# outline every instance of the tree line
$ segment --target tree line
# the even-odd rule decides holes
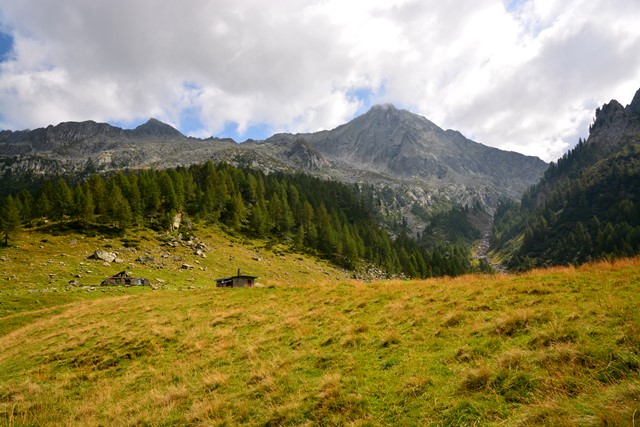
[[[303,174],[264,173],[209,161],[199,165],[162,170],[119,171],[108,176],[93,174],[78,183],[64,177],[44,181],[34,190],[23,189],[6,197],[0,210],[0,224],[6,244],[23,224],[29,224],[38,219],[75,221],[84,228],[96,224],[114,228],[124,233],[133,227],[147,227],[158,230],[167,229],[178,212],[185,214],[193,220],[220,226],[232,233],[289,244],[293,250],[312,252],[344,268],[355,269],[364,265],[374,265],[389,274],[423,278],[444,275],[458,275],[470,270],[470,254],[466,245],[445,243],[428,247],[402,234],[394,239],[377,221],[371,208],[372,188],[323,180]]]

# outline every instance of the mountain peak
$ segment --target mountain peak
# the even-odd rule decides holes
[[[168,137],[179,137],[183,136],[178,130],[169,125],[158,120],[154,118],[150,118],[147,122],[137,127],[132,131],[135,135],[140,136]]]
[[[397,108],[391,103],[384,103],[382,104],[377,104],[373,106],[372,106],[370,110],[375,111],[375,110],[382,111],[397,111]]]
[[[638,90],[635,94],[631,103],[627,107],[632,114],[640,115],[640,89],[638,89]]]

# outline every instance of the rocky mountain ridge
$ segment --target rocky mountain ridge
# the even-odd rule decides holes
[[[185,136],[172,127],[154,119],[131,130],[122,129],[105,123],[87,122],[68,122],[33,130],[0,132],[0,173],[74,174],[146,167],[165,168],[199,163],[209,160],[258,169],[266,172],[303,172],[326,178],[393,189],[393,195],[387,201],[387,208],[397,210],[399,215],[411,217],[412,206],[417,204],[429,210],[439,205],[472,205],[477,203],[489,209],[493,208],[501,198],[518,198],[527,187],[537,181],[546,167],[542,160],[485,146],[467,139],[457,131],[442,129],[425,118],[387,104],[372,107],[368,112],[332,130],[302,134],[277,134],[263,141],[249,141],[239,144],[232,140],[215,138],[199,139]]]
[[[612,100],[596,110],[594,123],[591,125],[589,137],[587,141],[588,144],[595,144],[603,146],[614,147],[634,136],[640,133],[640,88],[635,94],[630,104],[624,107],[616,100]]]

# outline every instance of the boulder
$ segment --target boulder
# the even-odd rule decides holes
[[[171,229],[173,230],[177,230],[180,226],[182,218],[182,214],[181,213],[177,213],[174,217],[171,225]]]
[[[117,258],[117,254],[115,253],[102,250],[96,250],[90,257],[89,255],[89,259],[101,260],[109,263],[114,262]]]

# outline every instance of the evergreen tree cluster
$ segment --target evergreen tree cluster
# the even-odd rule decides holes
[[[147,170],[119,172],[107,177],[92,173],[86,180],[74,184],[63,178],[48,180],[33,192],[23,189],[16,194],[7,196],[2,206],[2,231],[15,229],[16,217],[19,225],[40,218],[76,221],[82,225],[100,224],[124,231],[134,226],[143,226],[159,230],[168,228],[179,211],[193,219],[221,226],[232,232],[289,244],[294,250],[313,252],[345,268],[354,269],[365,263],[379,267],[389,274],[422,277],[463,274],[469,270],[469,250],[463,245],[442,244],[429,248],[403,235],[395,240],[378,224],[370,208],[373,198],[371,189],[318,179],[307,175],[266,174],[208,161],[204,164],[165,170]]]
[[[640,145],[636,142],[627,143],[609,156],[597,152],[599,148],[581,142],[555,165],[551,166],[540,183],[525,194],[520,205],[510,202],[503,203],[497,210],[491,244],[493,248],[503,249],[520,235],[522,240],[519,249],[514,252],[509,264],[510,268],[519,270],[548,265],[579,264],[604,257],[613,258],[640,254]]]
[[[429,223],[421,235],[421,240],[427,243],[444,242],[471,242],[481,238],[482,234],[470,219],[470,215],[476,215],[482,211],[481,205],[477,204],[473,208],[458,206],[454,206],[447,210],[435,214],[430,217]]]

